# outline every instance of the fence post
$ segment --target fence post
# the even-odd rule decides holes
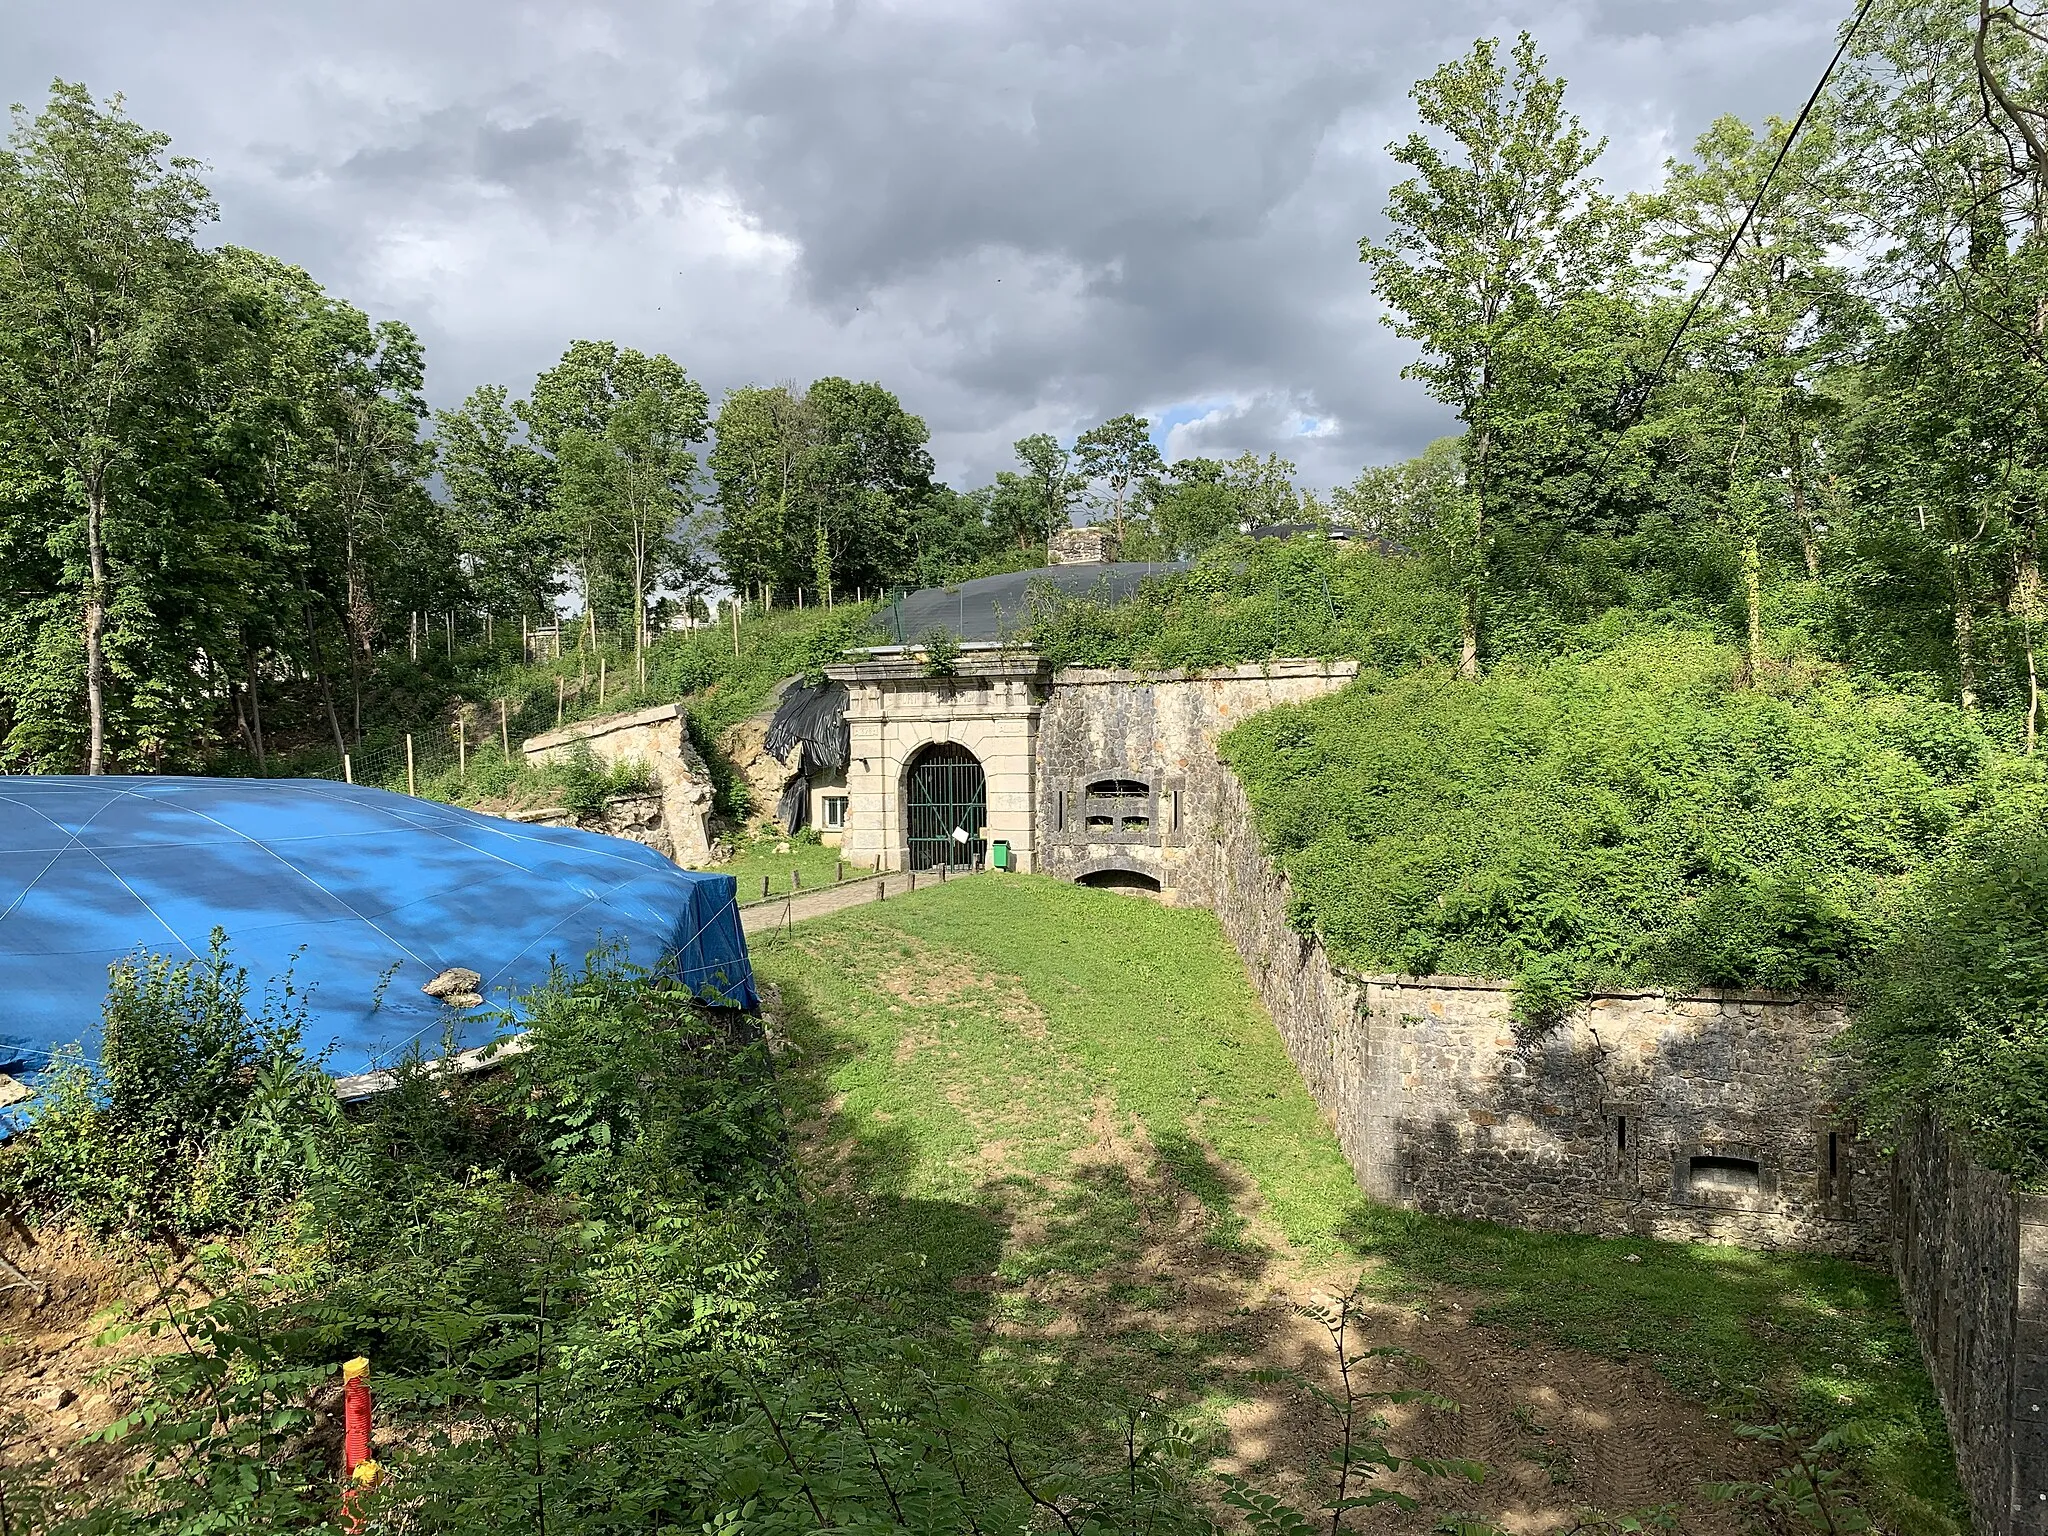
[[[408,795],[416,796],[413,735],[406,732],[405,739]]]
[[[350,753],[344,752],[343,759],[344,779],[347,784],[353,785],[352,761]]]
[[[792,892],[801,891],[800,870],[792,868],[791,884]]]
[[[505,699],[501,698],[498,702],[501,730],[501,748],[506,761],[510,762],[509,741],[509,729],[507,717],[507,708]]]
[[[558,674],[557,683],[558,700],[557,719],[557,725],[558,729],[563,725],[565,717],[565,692],[566,680]]]
[[[844,861],[840,860],[836,862],[835,877],[835,883],[843,882],[844,876]]]
[[[728,607],[730,612],[733,642],[733,653],[736,660],[740,655],[740,624],[739,599],[736,593],[728,600]]]
[[[459,714],[455,725],[458,742],[458,766],[459,778],[466,783],[466,723]]]
[[[607,659],[600,654],[600,705],[604,704],[606,693],[606,679]]]
[[[765,900],[770,896],[770,877],[764,873],[762,877],[762,899]]]

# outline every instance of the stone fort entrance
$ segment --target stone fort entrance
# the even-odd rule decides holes
[[[951,741],[924,746],[913,756],[906,771],[902,794],[909,868],[913,871],[980,868],[986,856],[987,786],[982,764],[966,746]]]

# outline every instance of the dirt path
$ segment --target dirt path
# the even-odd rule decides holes
[[[16,1287],[0,1294],[0,1477],[41,1466],[38,1482],[60,1496],[107,1484],[126,1469],[128,1458],[105,1446],[81,1443],[86,1435],[104,1428],[126,1410],[117,1386],[100,1378],[119,1361],[176,1347],[175,1339],[135,1336],[103,1345],[98,1339],[117,1308],[147,1310],[168,1282],[183,1305],[205,1300],[185,1267],[156,1272],[141,1263],[123,1263],[71,1234],[48,1233],[31,1251],[10,1240],[7,1255],[44,1286],[40,1292]]]
[[[1392,1346],[1406,1354],[1373,1361],[1361,1375],[1367,1391],[1427,1390],[1458,1405],[1454,1412],[1408,1404],[1382,1407],[1388,1446],[1398,1454],[1476,1460],[1489,1468],[1485,1483],[1394,1481],[1440,1515],[1463,1511],[1518,1533],[1568,1530],[1588,1508],[1623,1516],[1668,1503],[1680,1506],[1685,1530],[1700,1536],[1739,1529],[1726,1510],[1701,1496],[1699,1484],[1761,1472],[1751,1448],[1671,1389],[1654,1371],[1518,1339],[1470,1320],[1473,1298],[1447,1295],[1424,1307],[1364,1302],[1353,1325],[1352,1349]],[[1010,1332],[1095,1351],[1111,1368],[1127,1341],[1155,1351],[1162,1336],[1200,1359],[1209,1394],[1236,1398],[1222,1413],[1226,1440],[1212,1466],[1312,1504],[1328,1491],[1327,1456],[1336,1441],[1336,1421],[1297,1387],[1257,1380],[1258,1372],[1292,1371],[1340,1391],[1333,1343],[1324,1320],[1359,1280],[1359,1269],[1318,1266],[1292,1251],[1267,1220],[1254,1192],[1240,1186],[1232,1194],[1252,1242],[1219,1248],[1215,1212],[1177,1185],[1142,1132],[1098,1100],[1094,1142],[1075,1158],[1077,1174],[1112,1164],[1131,1180],[1148,1215],[1142,1246],[1090,1276],[1026,1284],[1026,1292],[1058,1309],[1056,1318]],[[1036,1233],[1028,1219],[1013,1227],[1013,1243],[1028,1245]]]
[[[1206,1148],[1163,1155],[1143,1125],[1064,1054],[1019,986],[919,940],[867,960],[821,937],[839,974],[864,988],[871,1011],[855,1057],[916,1076],[916,1092],[869,1117],[890,1133],[917,1115],[944,1151],[913,1180],[916,1187],[978,1202],[1004,1234],[996,1258],[949,1281],[963,1303],[984,1309],[996,1353],[1088,1387],[1135,1387],[1163,1398],[1206,1442],[1214,1466],[1313,1508],[1328,1491],[1336,1424],[1299,1386],[1259,1377],[1295,1371],[1333,1390],[1340,1385],[1330,1338],[1316,1315],[1356,1288],[1361,1268],[1292,1248],[1246,1177]],[[1423,1390],[1456,1403],[1456,1412],[1409,1404],[1378,1407],[1395,1453],[1483,1461],[1489,1470],[1483,1485],[1395,1483],[1441,1517],[1459,1511],[1532,1536],[1571,1529],[1589,1508],[1620,1517],[1675,1504],[1686,1532],[1707,1536],[1738,1530],[1727,1509],[1704,1498],[1700,1483],[1756,1476],[1765,1470],[1752,1449],[1646,1365],[1605,1360],[1472,1322],[1473,1297],[1446,1292],[1419,1306],[1364,1301],[1354,1346],[1389,1346],[1400,1353],[1373,1363],[1363,1379],[1371,1391]],[[886,1212],[849,1187],[861,1162],[859,1124],[840,1093],[826,1093],[798,1136],[799,1153],[837,1198],[858,1206],[863,1224],[886,1220]],[[1008,1039],[998,1082],[959,1040],[968,1034]],[[1358,1511],[1346,1529],[1429,1529],[1420,1514],[1395,1524]]]

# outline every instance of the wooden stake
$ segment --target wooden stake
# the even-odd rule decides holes
[[[509,744],[509,732],[506,702],[502,697],[498,702],[501,730],[501,748],[508,763],[510,759]]]
[[[408,795],[416,796],[416,787],[414,761],[414,745],[412,733],[406,733],[405,740]]]
[[[351,755],[345,752],[343,756],[344,779],[347,784],[354,785]]]
[[[770,878],[765,872],[762,878],[762,899],[765,900],[770,896]]]
[[[606,695],[606,681],[607,659],[601,655],[600,660],[600,705],[604,703]]]
[[[730,611],[733,642],[733,653],[736,660],[740,655],[740,621],[739,598],[735,593],[728,605]]]
[[[566,682],[565,678],[558,676],[557,681],[558,700],[557,719],[557,725],[558,729],[563,725],[565,717],[565,698]]]

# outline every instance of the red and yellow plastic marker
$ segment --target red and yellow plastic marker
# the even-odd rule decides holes
[[[356,1357],[342,1366],[344,1419],[343,1465],[345,1484],[342,1499],[343,1512],[350,1530],[360,1530],[361,1520],[355,1507],[360,1491],[376,1484],[380,1470],[372,1455],[372,1398],[367,1378],[369,1367],[368,1357]]]

